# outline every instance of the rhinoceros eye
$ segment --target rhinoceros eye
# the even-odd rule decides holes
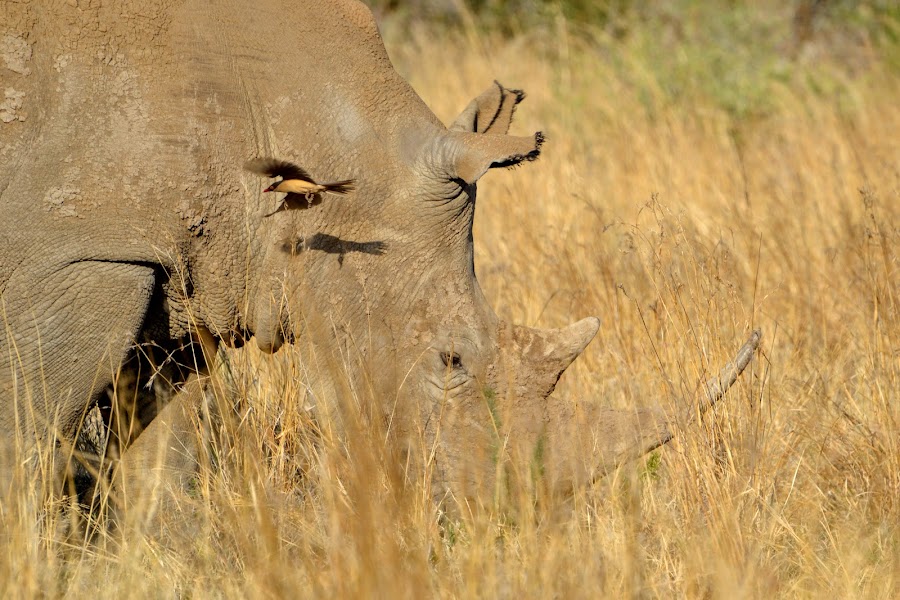
[[[440,354],[441,359],[445,366],[455,369],[462,367],[461,359],[458,353],[454,352],[442,351]]]

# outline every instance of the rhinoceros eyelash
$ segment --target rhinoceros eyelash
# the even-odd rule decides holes
[[[450,352],[442,351],[440,354],[441,359],[445,366],[454,368],[454,369],[462,367],[461,359],[458,353],[454,352]]]

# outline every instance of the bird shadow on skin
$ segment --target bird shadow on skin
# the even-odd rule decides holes
[[[381,241],[357,242],[342,239],[338,237],[322,233],[317,233],[309,237],[285,241],[282,246],[283,251],[292,255],[297,255],[305,251],[315,250],[338,255],[338,262],[341,267],[346,254],[355,252],[379,256],[384,254],[389,244]]]

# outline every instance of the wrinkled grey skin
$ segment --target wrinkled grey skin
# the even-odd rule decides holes
[[[490,168],[535,158],[540,139],[505,135],[520,95],[494,84],[446,129],[391,66],[369,10],[356,1],[223,0],[123,1],[96,8],[94,3],[3,3],[0,10],[0,92],[9,87],[0,130],[0,432],[8,441],[17,433],[26,451],[38,442],[71,440],[88,408],[109,393],[115,373],[138,341],[171,349],[206,335],[211,346],[251,339],[271,353],[286,340],[301,344],[313,364],[310,388],[317,402],[333,406],[351,389],[364,399],[378,398],[393,434],[435,445],[436,496],[451,488],[464,494],[493,478],[492,454],[498,434],[526,453],[547,440],[554,484],[564,488],[588,480],[622,459],[668,439],[665,420],[656,411],[595,411],[584,427],[572,410],[546,402],[559,377],[596,334],[600,321],[590,317],[562,330],[533,330],[501,322],[486,302],[474,276],[472,234],[476,181]],[[264,155],[292,161],[320,180],[355,178],[358,191],[345,198],[328,197],[313,209],[282,211],[266,219],[276,200],[259,192],[269,183],[241,169],[246,160]],[[341,366],[350,386],[340,382],[333,365]]]

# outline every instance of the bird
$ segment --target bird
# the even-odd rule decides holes
[[[322,203],[321,193],[331,193],[341,195],[347,194],[355,189],[355,181],[351,179],[326,183],[316,183],[308,172],[294,163],[273,158],[260,158],[251,160],[245,164],[245,168],[254,173],[269,177],[281,177],[281,180],[274,182],[262,192],[281,192],[286,194],[274,211],[263,216],[268,217],[284,209],[296,208],[305,209]]]

